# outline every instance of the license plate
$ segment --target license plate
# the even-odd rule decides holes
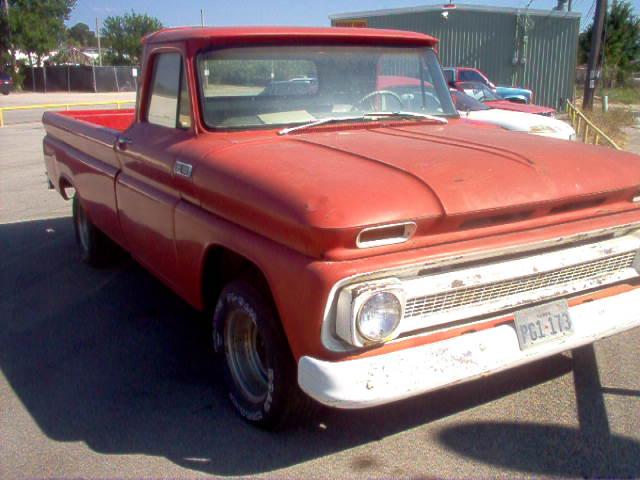
[[[573,325],[569,313],[567,300],[560,300],[554,302],[518,311],[515,314],[515,325],[520,349],[523,350],[573,334]]]

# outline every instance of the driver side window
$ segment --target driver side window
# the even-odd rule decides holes
[[[149,123],[165,127],[186,129],[191,127],[191,107],[186,79],[181,56],[177,53],[161,53],[156,56],[153,66],[153,75],[147,117]]]

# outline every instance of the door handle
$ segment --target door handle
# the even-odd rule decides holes
[[[117,140],[117,145],[118,149],[122,150],[126,150],[127,146],[133,144],[133,140],[131,138],[123,136],[119,136]]]

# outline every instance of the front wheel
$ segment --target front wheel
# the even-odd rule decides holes
[[[281,429],[299,422],[313,410],[313,401],[300,390],[297,381],[297,372],[295,363],[275,309],[266,294],[250,281],[237,280],[226,286],[220,295],[213,319],[216,350],[224,352],[225,367],[225,380],[231,402],[243,419],[256,426],[269,430]]]

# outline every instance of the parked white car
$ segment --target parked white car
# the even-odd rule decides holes
[[[493,124],[508,130],[526,132],[532,134],[567,140],[575,140],[576,132],[570,125],[560,120],[546,116],[528,113],[504,110],[490,107],[462,92],[455,90],[451,90],[451,94],[457,109],[462,118]]]

